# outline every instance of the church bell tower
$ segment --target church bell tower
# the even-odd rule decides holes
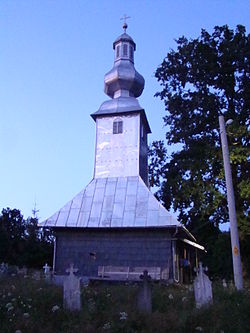
[[[104,87],[105,93],[111,98],[100,105],[99,110],[91,115],[96,123],[96,138],[95,157],[94,178],[141,176],[146,185],[148,185],[147,144],[147,136],[151,131],[144,110],[140,105],[137,99],[142,93],[144,86],[144,79],[136,70],[134,66],[134,53],[136,49],[136,45],[132,38],[126,32],[127,24],[125,23],[123,27],[125,32],[117,38],[113,43],[114,55],[114,63],[113,68],[104,76]]]
[[[169,225],[174,226],[179,224],[166,210],[149,190],[148,185],[148,168],[147,155],[148,151],[147,136],[151,132],[144,109],[140,105],[137,98],[141,95],[144,88],[144,79],[136,70],[134,66],[134,53],[136,49],[136,45],[132,38],[126,33],[127,24],[123,23],[124,32],[113,42],[114,56],[114,67],[104,76],[104,89],[109,99],[103,102],[98,110],[91,115],[96,124],[96,138],[94,172],[93,178],[87,186],[58,211],[45,221],[41,225],[56,228],[111,228],[135,228],[156,227]]]

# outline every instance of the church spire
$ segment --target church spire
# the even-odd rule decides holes
[[[96,123],[96,150],[95,159],[94,178],[140,176],[148,185],[148,173],[147,154],[148,150],[147,141],[147,135],[151,132],[144,109],[140,105],[137,98],[141,95],[144,87],[144,78],[135,70],[134,63],[134,53],[136,46],[132,38],[124,31],[114,42],[113,47],[115,55],[113,68],[104,76],[105,87],[104,90],[110,99],[102,103],[98,111],[91,115]],[[123,25],[123,29],[127,29],[127,25]],[[124,19],[129,18],[125,16]]]
[[[114,54],[114,64],[112,69],[104,76],[104,92],[112,99],[102,103],[98,111],[91,115],[95,119],[99,115],[109,114],[114,113],[131,112],[143,110],[137,99],[142,93],[144,88],[144,78],[136,70],[134,66],[134,53],[136,49],[136,45],[132,38],[126,33],[127,25],[126,21],[129,17],[125,15],[122,19],[124,20],[123,26],[124,32],[117,38],[115,40],[113,44]]]
[[[111,71],[106,74],[104,79],[105,85],[105,93],[112,98],[116,98],[121,96],[128,97],[139,97],[144,89],[144,78],[135,70],[134,65],[134,52],[136,49],[136,45],[132,38],[125,32],[115,40],[113,44],[113,48],[115,52],[114,66]],[[126,31],[127,27],[126,21],[123,25],[124,30]]]

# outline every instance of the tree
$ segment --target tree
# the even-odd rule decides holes
[[[26,235],[26,245],[23,260],[25,263],[25,265],[34,268],[41,268],[45,262],[52,266],[53,252],[53,235],[51,231],[47,228],[42,229],[38,227],[38,219],[35,217],[30,217],[25,221]]]
[[[240,236],[243,241],[250,238],[250,224],[248,220],[250,192],[249,169],[249,134],[250,94],[250,37],[243,26],[238,25],[235,31],[231,30],[226,25],[220,27],[216,26],[211,34],[203,29],[199,38],[189,40],[183,36],[177,40],[177,51],[171,50],[156,71],[155,75],[161,86],[161,91],[155,94],[164,101],[166,114],[163,119],[167,129],[166,140],[168,145],[181,144],[181,148],[176,151],[167,159],[167,152],[162,150],[162,142],[154,142],[151,150],[150,159],[151,165],[150,170],[151,184],[160,183],[160,188],[157,194],[167,209],[172,208],[179,213],[179,219],[204,245],[209,244],[211,238],[220,233],[219,225],[228,221],[225,181],[219,131],[218,117],[221,113],[228,119],[233,119],[233,123],[228,127],[229,145],[236,204],[237,216]],[[158,169],[152,167],[159,162]]]
[[[25,245],[25,227],[23,217],[20,211],[16,209],[12,210],[8,208],[2,210],[2,215],[0,218],[0,242],[1,240],[0,260],[12,264],[16,264],[20,265],[21,261],[20,260],[24,251]]]
[[[45,262],[52,263],[53,245],[53,236],[50,230],[46,229],[42,229],[38,227],[38,219],[29,217],[26,221],[23,217],[20,210],[7,208],[2,210],[2,215],[0,215],[0,262],[5,262],[22,267],[25,266],[35,268],[41,268]]]

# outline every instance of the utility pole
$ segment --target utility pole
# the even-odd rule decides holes
[[[230,226],[230,231],[232,252],[233,266],[234,278],[234,282],[237,290],[243,290],[243,282],[240,251],[238,232],[235,204],[234,192],[233,188],[232,175],[231,171],[229,154],[227,137],[224,116],[220,114],[219,118],[220,132],[222,149],[224,165],[225,176],[227,193],[227,198],[229,214]]]

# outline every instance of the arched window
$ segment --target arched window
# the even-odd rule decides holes
[[[128,46],[129,45],[125,44],[123,46],[123,56],[128,56]]]
[[[123,133],[123,121],[120,119],[116,119],[115,121],[114,119],[113,126],[113,134],[119,134]]]
[[[120,57],[120,48],[119,44],[116,48],[116,56],[117,58]]]
[[[133,46],[130,46],[130,58],[133,62],[133,53],[134,49],[133,51]]]

